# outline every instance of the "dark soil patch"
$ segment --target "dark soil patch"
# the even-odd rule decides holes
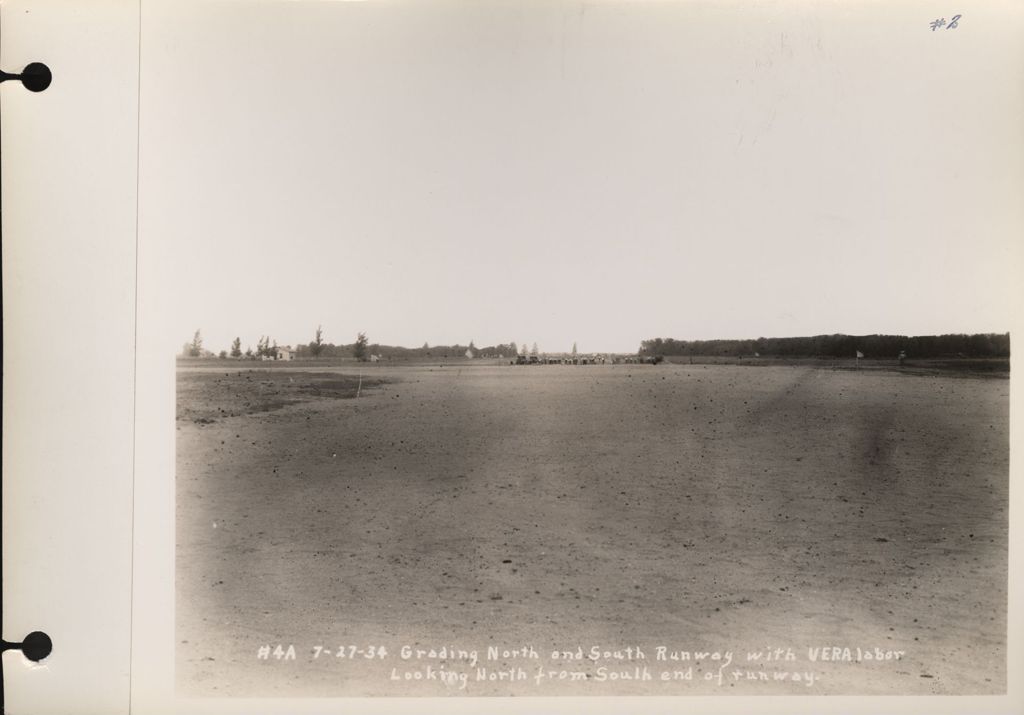
[[[356,397],[357,392],[369,390],[383,384],[386,380],[331,373],[322,373],[247,370],[227,372],[178,372],[176,419],[201,424],[209,424],[221,418],[271,411],[290,405],[317,399],[346,399]]]

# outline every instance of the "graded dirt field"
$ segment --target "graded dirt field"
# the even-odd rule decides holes
[[[1005,691],[1009,380],[792,367],[700,366],[466,366],[368,367],[355,400],[356,368],[255,372],[180,368],[177,449],[177,683],[183,695],[446,695],[993,694]],[[502,679],[521,668],[527,680]],[[774,660],[747,656],[769,650]]]

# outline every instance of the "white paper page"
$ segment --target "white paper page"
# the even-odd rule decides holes
[[[34,95],[14,81],[0,88],[3,129],[3,328],[4,332],[3,527],[4,639],[17,643],[32,631],[43,631],[52,638],[54,652],[37,666],[15,651],[4,653],[6,710],[11,713],[128,712],[130,662],[132,474],[138,33],[138,7],[120,2],[11,2],[0,4],[0,66],[15,74],[30,62],[46,62],[55,77],[49,89]]]
[[[40,667],[5,654],[6,697],[14,712],[248,712],[537,711],[1020,712],[1024,697],[1010,674],[1021,666],[1017,537],[1019,458],[1008,465],[1010,379],[901,374],[875,354],[835,365],[740,367],[737,356],[718,364],[525,366],[439,353],[428,360],[249,362],[175,359],[196,330],[213,353],[272,337],[279,346],[306,346],[318,325],[340,346],[366,330],[375,346],[539,344],[542,355],[624,356],[649,338],[712,339],[834,334],[1019,333],[1024,132],[1024,14],[1010,2],[971,7],[716,3],[146,2],[138,5],[4,4],[3,69],[42,59],[54,68],[54,86],[38,96],[4,85],[5,482],[5,639],[47,625],[56,650]],[[90,346],[89,359],[28,349],[63,332]],[[21,539],[35,509],[69,523],[40,542]],[[752,662],[748,652],[776,647],[797,653],[795,664]],[[259,408],[228,395],[246,380],[261,382]],[[54,404],[64,433],[83,439],[50,449]],[[801,681],[758,683],[758,673],[799,673]],[[901,652],[900,661],[866,662],[874,648]],[[821,409],[827,430],[788,411]],[[809,663],[809,650],[824,648],[840,661]],[[330,400],[341,393],[358,375],[359,399]],[[603,679],[645,670],[655,682]],[[487,680],[523,667],[525,682]],[[54,209],[28,211],[53,192]],[[586,658],[592,647],[628,655]],[[91,478],[68,482],[72,466]],[[819,495],[818,477],[837,488]]]

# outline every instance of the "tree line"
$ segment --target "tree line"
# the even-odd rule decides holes
[[[232,342],[230,350],[222,350],[216,355],[203,347],[203,341],[200,329],[196,330],[192,340],[183,345],[181,354],[185,357],[211,357],[259,360],[265,358],[276,359],[280,351],[277,341],[270,336],[260,336],[255,349],[249,346],[243,351],[240,337],[236,337]],[[371,353],[369,342],[365,333],[359,331],[354,342],[347,345],[336,345],[324,342],[322,328],[318,326],[313,341],[305,345],[300,345],[293,349],[289,348],[296,356],[315,357],[353,357],[359,360],[368,360]]]
[[[1008,358],[1010,354],[1010,334],[950,334],[926,336],[874,335],[855,336],[842,334],[776,338],[705,340],[678,340],[670,338],[658,338],[641,341],[639,355],[688,356],[704,356],[725,355],[730,356],[819,357],[842,358],[853,357],[859,352],[869,358],[895,358],[902,352],[909,358],[940,358],[959,357],[982,358]]]
[[[533,343],[531,347],[527,347],[526,343],[520,346],[513,342],[480,347],[471,339],[468,344],[454,343],[456,344],[431,345],[426,342],[421,346],[416,348],[370,343],[365,346],[367,353],[385,359],[422,358],[452,358],[463,357],[470,351],[474,357],[485,358],[507,357],[519,354],[539,354],[537,343]],[[308,344],[296,346],[296,358],[313,358],[350,357],[359,345],[337,345],[315,341]]]
[[[296,358],[318,358],[343,357],[354,358],[361,361],[367,360],[374,353],[365,332],[359,332],[354,342],[349,344],[336,344],[325,341],[322,326],[318,326],[315,332],[313,340],[306,344],[296,346],[295,351]]]
[[[472,340],[466,345],[458,344],[432,346],[425,342],[419,349],[370,343],[365,332],[359,332],[354,342],[337,344],[325,340],[323,326],[318,326],[311,341],[291,348],[296,359],[338,358],[354,358],[361,361],[369,360],[373,356],[385,359],[420,358],[442,358],[463,357],[469,352],[475,357],[488,358],[507,357],[515,355],[540,355],[536,341],[529,348],[525,342],[521,347],[515,342],[479,347]],[[266,358],[274,359],[279,353],[278,343],[270,336],[260,336],[255,349],[249,346],[243,351],[240,336],[234,339],[229,350],[221,350],[218,355],[204,348],[200,329],[196,331],[192,340],[183,345],[181,354],[185,357],[212,357],[260,360]],[[572,349],[575,355],[575,343]]]

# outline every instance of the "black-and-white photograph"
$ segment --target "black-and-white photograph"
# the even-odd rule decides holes
[[[140,256],[172,277],[167,363],[175,379],[175,692],[184,697],[470,696],[997,695],[1006,693],[1010,456],[1010,329],[1020,252],[1020,144],[1006,148],[992,137],[1019,137],[1021,96],[1002,71],[1019,60],[1020,14],[996,3],[942,7],[929,3],[525,2],[159,3],[142,22]]]
[[[1017,715],[1024,711],[1024,592],[1021,392],[1011,345],[1024,330],[1024,5],[1018,2],[719,0],[3,0],[0,4],[0,154],[3,292],[2,644],[0,711],[30,715],[422,713],[909,713]]]

